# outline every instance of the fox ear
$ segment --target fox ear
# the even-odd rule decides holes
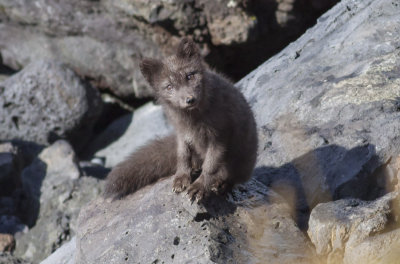
[[[161,71],[163,63],[162,65],[162,62],[160,60],[148,58],[144,58],[140,63],[140,68],[141,72],[150,85],[153,85],[154,77],[157,74]]]
[[[193,40],[189,38],[186,37],[182,39],[178,47],[177,54],[178,57],[181,58],[186,58],[186,59],[194,57],[200,55],[200,52],[197,46]]]

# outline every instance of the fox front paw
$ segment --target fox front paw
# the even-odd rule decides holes
[[[204,199],[206,195],[206,191],[204,185],[201,183],[203,182],[194,182],[188,189],[187,193],[191,202],[197,201],[195,202],[199,203]]]
[[[185,190],[190,185],[191,181],[191,179],[189,175],[185,174],[179,174],[181,175],[176,175],[174,176],[173,187],[173,192],[178,193],[179,193]]]

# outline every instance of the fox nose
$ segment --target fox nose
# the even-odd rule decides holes
[[[188,96],[186,99],[186,103],[189,105],[190,105],[194,104],[195,100],[196,99],[192,96]]]

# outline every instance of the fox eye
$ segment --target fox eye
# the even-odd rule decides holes
[[[191,72],[187,74],[186,75],[186,79],[189,80],[193,79],[193,78],[195,74],[195,72]]]
[[[171,91],[173,88],[171,84],[168,84],[166,87],[167,92],[168,91]]]

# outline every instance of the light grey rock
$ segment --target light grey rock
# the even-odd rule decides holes
[[[12,255],[12,254],[4,252],[0,252],[0,263],[9,264],[31,264],[31,262],[29,262],[18,257]]]
[[[24,215],[26,216],[25,221],[29,226],[33,225],[37,219],[41,203],[47,203],[52,196],[54,196],[53,187],[57,188],[61,183],[66,182],[72,183],[72,180],[79,178],[80,173],[76,158],[74,151],[67,141],[60,140],[57,141],[49,147],[44,149],[32,163],[22,171],[21,179],[23,191],[27,198]],[[60,202],[67,197],[60,198]]]
[[[35,160],[26,168],[22,171],[22,178],[23,188],[27,199],[23,202],[21,210],[25,213],[25,220],[31,228],[26,234],[16,238],[16,246],[15,255],[31,261],[37,263],[45,258],[70,239],[75,234],[77,217],[82,206],[87,203],[102,192],[102,182],[95,178],[89,177],[80,177],[80,172],[75,159],[75,155],[70,145],[65,141],[58,141],[49,147],[43,150]]]
[[[398,205],[400,200],[400,196],[398,192],[392,192],[374,201],[369,202],[356,199],[344,199],[317,205],[312,211],[310,217],[308,234],[313,244],[315,245],[317,254],[327,256],[327,263],[342,263],[345,252],[350,256],[354,255],[353,249],[368,238],[373,238],[375,234],[379,234],[393,224],[393,219],[397,221],[399,216],[394,207],[392,211],[392,204]],[[384,250],[390,250],[384,246],[383,246]],[[361,263],[370,263],[368,262],[358,262]]]
[[[126,115],[115,121],[101,134],[94,140],[88,148],[90,153],[103,146],[107,146],[97,151],[93,154],[97,157],[105,157],[105,167],[112,167],[126,158],[131,153],[151,139],[164,136],[172,132],[172,127],[168,124],[160,106],[157,106],[152,103],[148,103],[135,111],[133,114]]]
[[[42,264],[73,264],[75,263],[74,259],[75,257],[76,241],[76,237],[73,237],[70,241],[66,243],[58,249],[48,257],[41,262],[39,263]]]
[[[28,141],[32,141],[41,144],[49,144],[60,138],[66,138],[72,142],[78,148],[85,143],[90,135],[92,127],[100,113],[101,109],[101,100],[97,91],[90,86],[83,83],[75,73],[64,65],[54,61],[39,61],[31,64],[24,68],[21,72],[17,73],[0,84],[0,123],[3,124],[0,128],[0,140],[20,139]]]
[[[290,208],[279,195],[267,191],[264,186],[256,181],[252,181],[234,192],[229,202],[222,198],[215,197],[203,207],[192,203],[183,195],[178,195],[172,192],[172,179],[168,178],[146,187],[122,200],[111,201],[99,198],[92,202],[81,212],[79,217],[77,242],[76,263],[176,263],[250,263],[269,259],[273,263],[314,263],[315,254],[311,245],[304,235],[298,228],[292,218]],[[274,204],[267,202],[274,200]]]
[[[316,25],[278,54],[260,66],[238,83],[254,110],[259,129],[259,154],[257,176],[261,181],[270,186],[285,184],[292,184],[296,190],[296,200],[301,200],[304,207],[312,208],[320,202],[347,197],[370,199],[376,198],[387,190],[376,182],[385,182],[385,175],[374,173],[391,158],[397,157],[400,152],[400,139],[397,132],[400,128],[400,113],[399,109],[400,79],[398,54],[400,45],[400,15],[400,4],[387,0],[371,1],[347,0],[341,2],[321,17]],[[386,182],[387,186],[394,183]]]

